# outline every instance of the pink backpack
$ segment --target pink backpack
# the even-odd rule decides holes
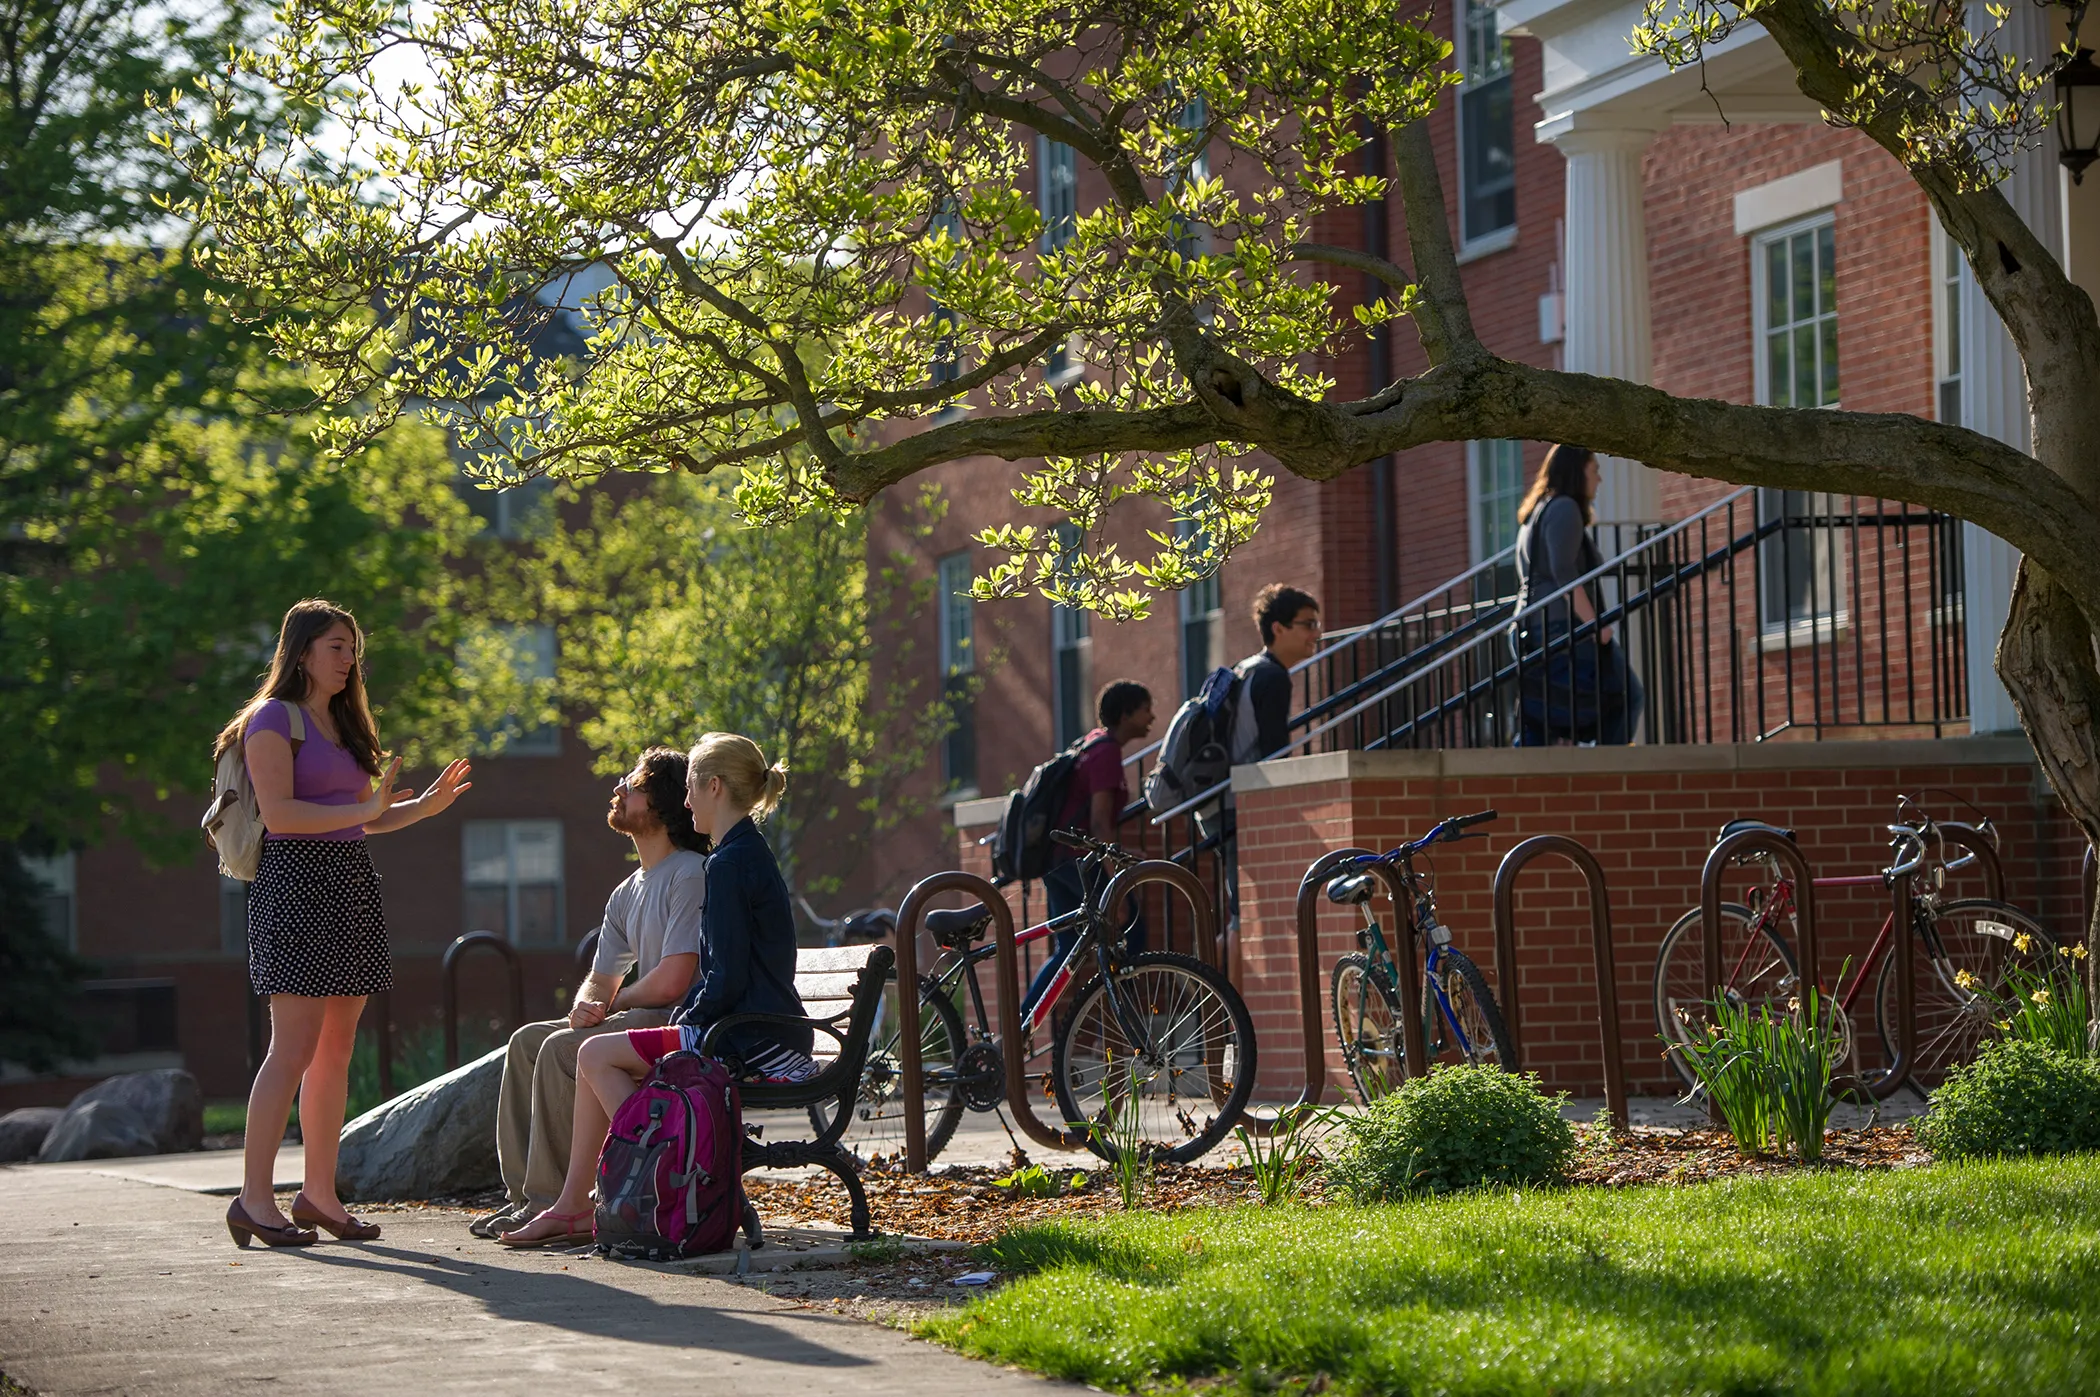
[[[734,1078],[721,1062],[682,1050],[665,1056],[615,1114],[599,1160],[594,1239],[600,1253],[631,1259],[666,1260],[728,1250],[748,1210],[741,1174],[743,1132],[740,1097]]]

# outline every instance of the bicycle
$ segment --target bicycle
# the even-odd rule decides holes
[[[1496,810],[1445,819],[1419,839],[1382,854],[1363,855],[1345,862],[1326,882],[1326,895],[1332,903],[1359,908],[1365,924],[1357,933],[1358,952],[1340,958],[1331,972],[1331,999],[1336,1034],[1344,1062],[1360,1099],[1368,1106],[1397,1088],[1407,1075],[1402,1036],[1399,970],[1370,902],[1379,884],[1376,866],[1396,867],[1413,904],[1414,924],[1426,949],[1422,968],[1421,1013],[1428,1064],[1485,1063],[1506,1067],[1514,1056],[1498,1005],[1479,967],[1453,944],[1452,932],[1437,918],[1433,876],[1415,870],[1414,858],[1435,845],[1474,837],[1464,830],[1499,818]]]
[[[1974,863],[1973,852],[1947,861],[1938,823],[1907,796],[1899,796],[1899,822],[1888,825],[1892,863],[1878,873],[1814,878],[1815,888],[1893,886],[1895,878],[1930,871],[1914,881],[1911,931],[1919,940],[1914,966],[1927,970],[1916,986],[1914,1009],[1918,1048],[1909,1065],[1914,1091],[1969,1057],[2001,1017],[2006,976],[2015,965],[2046,972],[2054,965],[2055,940],[2027,913],[2006,903],[1983,898],[1944,900],[1945,874]],[[1796,917],[1796,888],[1770,855],[1750,854],[1735,862],[1765,865],[1766,876],[1743,903],[1723,903],[1721,993],[1733,1004],[1785,1013],[1799,996],[1800,972],[1792,941],[1779,927]],[[1706,1030],[1712,987],[1705,985],[1700,909],[1693,906],[1674,923],[1660,946],[1653,984],[1654,1013],[1671,1064],[1690,1090],[1698,1082],[1679,1044]],[[1839,1064],[1854,1056],[1854,1008],[1872,976],[1876,1033],[1891,1064],[1897,1055],[1897,986],[1892,908],[1856,972],[1829,997],[1839,1034]],[[1795,831],[1753,820],[1735,820],[1721,827],[1720,839],[1746,828],[1768,829],[1793,842]],[[1987,816],[1977,827],[1996,845],[1997,832]]]
[[[1231,1134],[1254,1087],[1256,1054],[1251,1015],[1225,976],[1192,957],[1168,952],[1130,953],[1100,900],[1110,867],[1129,867],[1139,859],[1113,844],[1062,830],[1052,837],[1082,852],[1081,881],[1088,895],[1082,908],[1015,933],[1016,945],[1030,944],[1076,928],[1080,935],[1021,1024],[1024,1053],[1048,1024],[1051,1060],[1046,1084],[1066,1123],[1087,1131],[1090,1149],[1112,1163],[1117,1154],[1106,1127],[1130,1124],[1130,1091],[1137,1090],[1136,1129],[1147,1157],[1176,1163],[1197,1159]],[[935,972],[920,976],[922,1090],[927,1160],[931,1161],[951,1141],[965,1110],[992,1111],[1005,1101],[1005,1061],[977,972],[997,951],[987,942],[993,912],[980,905],[929,912],[922,922],[944,958]],[[847,1142],[862,1153],[902,1150],[904,1107],[894,1029],[884,1039],[880,1023]],[[975,1022],[966,1027],[959,1003],[966,989]]]

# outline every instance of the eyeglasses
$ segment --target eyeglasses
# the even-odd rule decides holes
[[[1322,629],[1321,622],[1317,617],[1287,623],[1287,628],[1296,628],[1305,629],[1314,634],[1320,634]]]

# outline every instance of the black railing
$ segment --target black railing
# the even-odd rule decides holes
[[[1533,742],[1637,740],[1655,743],[1745,742],[1796,734],[1821,738],[1873,731],[1942,736],[1967,724],[1959,522],[1949,516],[1902,506],[1745,488],[1666,529],[1638,525],[1636,541],[1583,578],[1516,614],[1513,600],[1498,597],[1396,660],[1340,686],[1294,719],[1294,750],[1487,747]],[[1644,705],[1625,700],[1614,655],[1595,646],[1605,631],[1646,695]],[[1574,612],[1578,587],[1593,599],[1593,619]],[[1625,734],[1611,732],[1615,714],[1629,718]]]

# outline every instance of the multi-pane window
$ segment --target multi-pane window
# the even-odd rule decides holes
[[[1516,221],[1515,149],[1512,65],[1508,40],[1499,33],[1497,10],[1477,0],[1464,0],[1457,34],[1461,77],[1459,97],[1461,235],[1464,242],[1473,243],[1513,227]]]
[[[563,842],[561,822],[552,820],[513,820],[509,821],[466,821],[463,827],[464,896],[464,930],[494,930],[519,947],[546,947],[563,945]]]
[[[22,867],[36,888],[45,932],[70,949],[77,949],[77,863],[75,854],[69,851],[46,857],[19,856]]]
[[[1083,608],[1051,604],[1051,635],[1054,688],[1054,724],[1056,745],[1067,747],[1091,730],[1094,716],[1088,701],[1091,679],[1090,613]],[[1071,523],[1058,525],[1057,534],[1061,556],[1069,557],[1080,547],[1081,531]]]
[[[931,321],[945,324],[951,332],[943,335],[936,347],[929,366],[930,377],[935,385],[950,383],[962,374],[961,354],[953,332],[955,318],[936,300],[929,298],[929,317]],[[951,239],[959,242],[964,234],[959,212],[952,201],[943,201],[929,223],[929,236],[945,231]]]
[[[1181,673],[1184,698],[1193,697],[1200,689],[1207,675],[1224,663],[1224,629],[1221,576],[1213,570],[1180,592],[1178,601],[1181,641]],[[1188,519],[1176,521],[1176,533],[1184,538],[1198,538],[1202,532]]]
[[[1828,214],[1759,235],[1753,242],[1753,296],[1756,315],[1758,398],[1766,405],[1801,408],[1835,406],[1839,398],[1834,222]],[[1840,575],[1827,496],[1803,491],[1760,489],[1760,518],[1786,521],[1760,544],[1760,620],[1769,631],[1836,615]]]
[[[950,725],[943,742],[942,776],[947,790],[974,789],[977,783],[976,741],[972,681],[974,670],[974,604],[969,595],[972,579],[971,559],[968,550],[941,557],[937,565],[938,648],[944,698],[949,709]]]
[[[1486,440],[1467,443],[1473,562],[1484,563],[1515,544],[1518,526],[1516,510],[1524,489],[1523,443],[1513,440]],[[1515,562],[1509,561],[1479,576],[1474,586],[1477,600],[1515,594]]]
[[[1068,145],[1039,136],[1037,144],[1038,206],[1042,220],[1041,249],[1044,253],[1055,253],[1066,245],[1076,233],[1077,215],[1077,175],[1076,152]],[[1067,346],[1061,345],[1049,354],[1045,366],[1045,376],[1053,380],[1065,378],[1074,368]]]

